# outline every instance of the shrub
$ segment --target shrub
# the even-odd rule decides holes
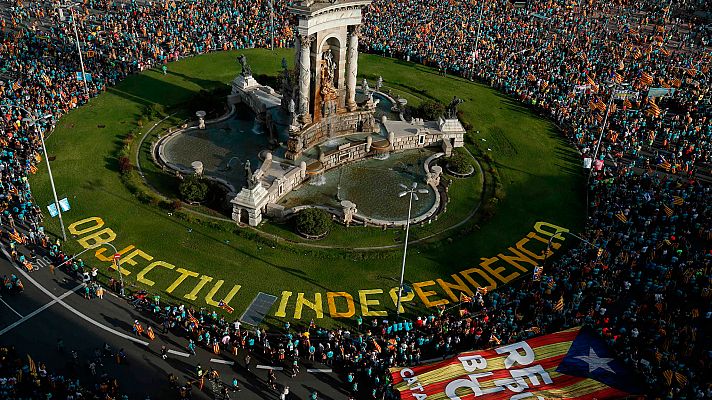
[[[421,118],[425,120],[436,120],[445,113],[445,106],[441,103],[433,100],[429,100],[420,104],[418,108],[414,110],[414,116]]]
[[[203,181],[199,178],[195,176],[190,176],[185,179],[180,183],[179,188],[179,193],[183,199],[189,202],[199,202],[204,201],[208,192],[208,185]]]
[[[494,195],[494,197],[498,199],[500,201],[504,200],[506,197],[506,192],[504,189],[503,185],[499,182],[497,182],[495,186]]]
[[[460,121],[461,122],[464,129],[469,132],[473,130],[473,128],[474,128],[470,122],[466,119],[462,110],[458,110],[457,113],[457,117]]]
[[[159,119],[164,112],[164,108],[160,105],[155,103],[154,104],[148,105],[144,108],[143,113],[143,117],[144,115],[146,119],[151,120]]]
[[[173,211],[177,211],[181,209],[182,207],[182,203],[180,200],[176,199],[175,199],[171,201],[169,206],[168,207],[169,209]]]
[[[130,172],[133,168],[133,167],[128,156],[123,155],[118,158],[119,172],[122,174],[126,174]]]
[[[486,221],[490,219],[495,215],[496,211],[499,201],[498,199],[493,197],[488,200],[483,206],[483,210],[482,211],[483,215],[483,219]]]
[[[469,174],[472,170],[472,165],[467,155],[462,152],[456,151],[448,160],[448,166],[450,170],[458,174]]]
[[[329,214],[325,210],[314,208],[307,208],[307,209],[300,211],[295,218],[295,222],[297,231],[303,234],[314,236],[318,236],[327,233],[331,224],[331,219]]]

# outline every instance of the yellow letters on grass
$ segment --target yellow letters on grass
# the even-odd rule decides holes
[[[538,232],[550,237],[553,236],[563,241],[564,240],[563,236],[558,233],[563,232],[569,232],[569,229],[564,228],[550,223],[544,222],[535,222],[534,229]],[[546,228],[554,228],[554,231],[543,229]]]
[[[455,289],[462,293],[463,292],[469,296],[473,296],[473,292],[458,275],[452,274],[451,276],[455,283],[448,283],[441,279],[436,279],[436,281],[443,289],[450,298],[452,302],[459,302],[459,296],[456,296],[452,289]]]
[[[503,266],[499,267],[492,268],[490,265],[500,260],[496,257],[491,258],[482,258],[483,262],[479,263],[481,267],[500,282],[505,284],[512,280],[520,275],[520,273],[515,271],[510,274],[506,276],[502,275],[502,272],[506,270]]]
[[[404,308],[403,306],[405,302],[412,301],[415,295],[416,294],[412,291],[408,293],[402,292],[401,295],[401,302],[398,313],[404,313]],[[399,288],[395,287],[397,288],[392,288],[389,292],[395,306],[397,306],[398,300],[398,292]]]
[[[105,228],[98,231],[79,239],[78,238],[78,242],[83,248],[88,249],[101,244],[104,243],[110,242],[116,239],[116,235],[113,230],[109,228]]]
[[[162,261],[157,261],[150,264],[145,268],[137,274],[137,281],[148,286],[154,286],[155,282],[144,277],[146,274],[156,267],[163,267],[171,270],[175,268],[175,266],[166,262]]]
[[[295,308],[294,317],[296,319],[301,319],[303,305],[314,310],[316,314],[316,318],[323,318],[323,308],[321,296],[321,293],[315,293],[315,298],[314,302],[309,301],[304,298],[304,293],[299,292],[297,296],[296,304]]]
[[[349,293],[345,292],[327,292],[327,299],[330,315],[333,318],[347,318],[352,317],[355,313],[355,305],[352,297]],[[346,312],[338,312],[335,302],[335,298],[339,298],[337,297],[342,297],[346,300],[347,310]]]
[[[429,286],[434,286],[435,282],[431,280],[428,281],[413,283],[413,289],[418,295],[422,302],[428,307],[435,307],[440,305],[444,305],[450,302],[446,299],[440,299],[432,302],[429,298],[430,297],[438,294],[434,291],[424,291],[423,288]]]
[[[100,228],[104,225],[104,221],[98,217],[89,217],[73,223],[69,225],[68,229],[71,234],[79,236],[92,231]],[[94,224],[87,227],[83,229],[78,229],[78,227],[84,224],[91,223],[89,222],[94,222]]]
[[[280,301],[280,304],[277,311],[276,310],[275,316],[281,318],[286,317],[286,308],[288,304],[289,298],[291,297],[292,293],[291,291],[283,291],[282,293],[282,297]]]
[[[108,249],[105,247],[101,247],[96,250],[95,254],[96,258],[100,260],[100,261],[109,262],[113,262],[113,253],[109,256],[104,256],[104,254],[103,253]],[[130,245],[119,251],[117,252],[122,255],[131,250],[135,247],[134,245]]]
[[[489,291],[497,288],[497,282],[490,277],[486,272],[479,268],[472,268],[459,272],[474,288],[485,287]],[[477,273],[487,281],[490,284],[485,286],[485,285],[478,282],[473,279],[470,275],[474,273]]]
[[[166,290],[167,293],[171,293],[188,277],[195,277],[199,276],[199,273],[187,270],[182,268],[179,268],[175,270],[181,274]]]
[[[383,289],[371,289],[369,290],[359,290],[359,300],[361,304],[361,308],[362,316],[386,316],[388,312],[384,311],[370,311],[368,306],[376,306],[381,303],[377,300],[369,300],[367,296],[370,295],[383,293]]]
[[[212,281],[213,278],[209,276],[203,275],[200,277],[200,281],[197,284],[192,291],[184,296],[187,299],[192,300],[196,300],[198,294],[202,289],[208,282]]]
[[[225,281],[219,279],[214,285],[212,289],[208,292],[205,298],[206,303],[212,306],[218,307],[219,302],[214,300],[214,297]],[[226,304],[229,304],[237,292],[241,289],[241,285],[234,285],[233,287],[224,298],[220,299]]]

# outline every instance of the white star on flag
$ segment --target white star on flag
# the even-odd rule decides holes
[[[589,368],[589,373],[593,372],[599,368],[603,369],[611,373],[615,373],[613,369],[608,365],[614,358],[603,358],[598,356],[593,349],[594,348],[589,348],[589,356],[578,356],[573,358],[579,359],[587,363]]]

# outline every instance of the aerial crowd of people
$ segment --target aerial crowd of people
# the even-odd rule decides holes
[[[417,364],[422,360],[514,341],[579,325],[594,326],[628,366],[644,377],[646,393],[656,398],[697,399],[712,398],[712,194],[712,107],[710,103],[711,29],[696,11],[704,9],[705,1],[687,0],[671,3],[646,0],[602,2],[537,1],[518,6],[507,0],[492,1],[375,0],[365,12],[361,43],[362,50],[422,63],[461,77],[484,82],[554,120],[588,163],[586,239],[591,242],[573,246],[560,258],[548,262],[540,279],[523,279],[484,295],[478,294],[454,314],[437,310],[409,321],[358,320],[352,328],[285,327],[277,332],[247,329],[214,312],[149,302],[146,311],[157,325],[185,337],[195,347],[256,355],[287,365],[298,375],[300,360],[320,361],[342,372],[347,389],[357,398],[393,398],[387,371],[390,366]],[[57,119],[131,74],[189,56],[213,51],[270,46],[269,5],[243,0],[224,0],[199,2],[87,0],[73,7],[58,8],[59,1],[4,1],[0,35],[0,222],[2,237],[15,259],[31,268],[31,256],[18,251],[20,245],[45,247],[56,265],[66,259],[59,242],[44,234],[40,209],[33,199],[27,177],[42,166],[40,135],[49,135]],[[59,386],[21,380],[32,372],[25,361],[7,364],[8,349],[0,353],[0,393],[13,393],[12,382],[25,382],[24,390],[55,390]],[[275,46],[288,48],[294,41],[285,1],[276,1],[275,6]],[[90,80],[81,77],[72,22],[76,22]],[[3,291],[18,291],[17,277],[6,277]],[[81,275],[86,267],[67,263],[68,272]],[[76,385],[62,380],[62,394]]]

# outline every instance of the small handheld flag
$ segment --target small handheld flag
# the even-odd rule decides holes
[[[663,208],[665,213],[668,217],[672,216],[673,212],[673,210],[669,207],[667,205],[663,205]]]

